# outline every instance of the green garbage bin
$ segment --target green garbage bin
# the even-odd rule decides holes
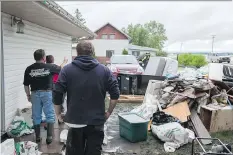
[[[120,113],[122,114],[118,114],[119,120],[120,136],[128,140],[133,143],[134,143],[147,140],[148,128],[148,121],[135,113]]]

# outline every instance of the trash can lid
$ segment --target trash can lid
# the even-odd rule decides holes
[[[135,113],[125,113],[123,114],[119,114],[120,117],[131,123],[142,123],[149,122]]]

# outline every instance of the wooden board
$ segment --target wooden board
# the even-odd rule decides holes
[[[195,110],[192,110],[190,118],[194,128],[196,135],[201,138],[211,138],[210,134],[209,133],[202,122],[197,113]],[[207,144],[211,144],[213,142],[210,140],[201,140],[202,144],[207,145]]]
[[[225,109],[217,110],[210,108],[206,106],[203,106],[201,109],[201,119],[202,119],[204,124],[209,130],[209,132],[217,132],[224,131],[233,130],[233,109]]]
[[[144,96],[142,95],[120,95],[120,98],[118,99],[118,103],[142,103],[144,98]],[[107,98],[110,100],[110,97]]]
[[[188,120],[188,116],[192,115],[191,114],[189,109],[188,102],[186,101],[182,102],[181,102],[174,105],[163,110],[164,112],[173,116],[177,118],[182,122],[187,122]]]

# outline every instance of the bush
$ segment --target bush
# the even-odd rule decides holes
[[[194,66],[198,68],[206,65],[207,63],[206,58],[205,60],[205,56],[201,55],[191,54],[180,54],[178,57],[178,61],[180,65],[189,66]]]
[[[163,51],[157,51],[156,54],[156,56],[167,57],[167,53]]]
[[[122,52],[122,55],[128,55],[128,52],[125,48]]]

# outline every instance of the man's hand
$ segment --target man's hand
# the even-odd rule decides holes
[[[111,113],[107,112],[105,114],[105,120],[108,120],[109,116],[110,118]]]
[[[28,102],[31,102],[31,95],[27,95]]]
[[[68,60],[65,56],[63,62],[64,63],[66,64],[68,61]]]

